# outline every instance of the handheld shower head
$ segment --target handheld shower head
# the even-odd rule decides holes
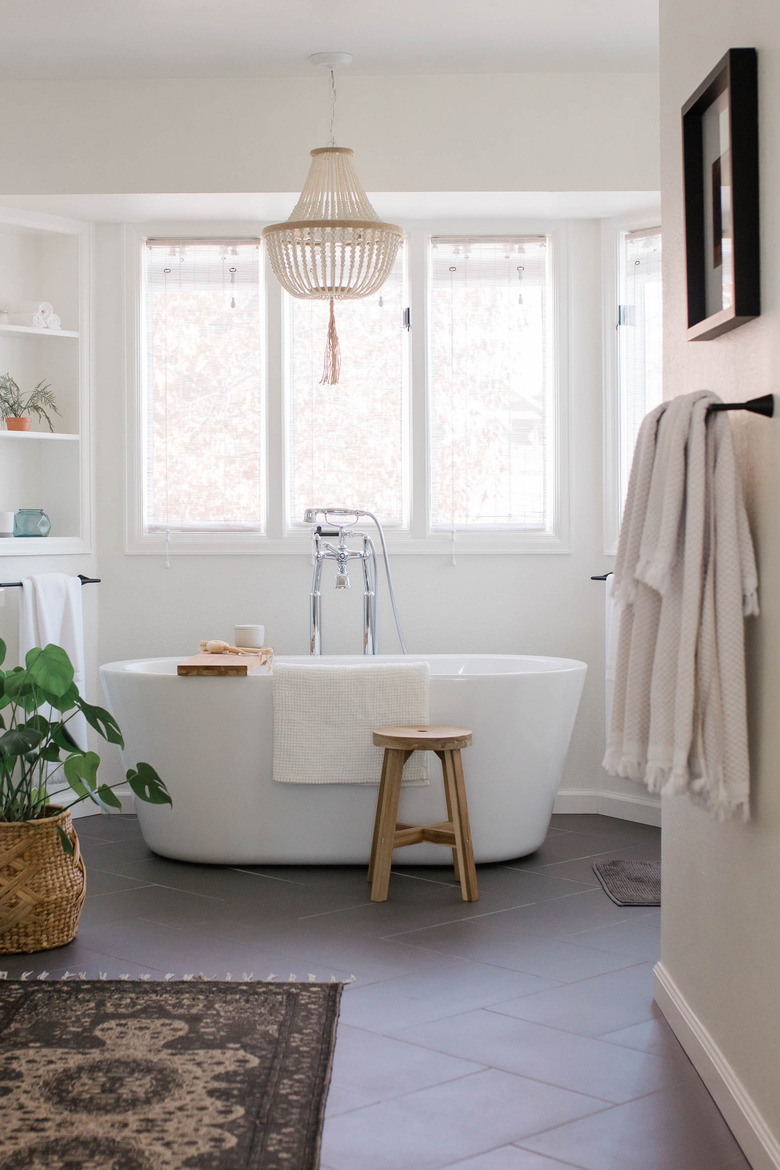
[[[337,517],[354,517],[356,521],[359,517],[371,515],[361,510],[354,509],[324,506],[326,507],[309,508],[305,509],[303,516],[304,523],[316,523],[317,517],[321,516],[327,520],[328,516]]]

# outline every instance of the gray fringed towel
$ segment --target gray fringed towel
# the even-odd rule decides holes
[[[613,588],[620,621],[610,735],[604,765],[609,772],[643,782],[652,792],[686,793],[720,819],[737,814],[749,816],[749,778],[744,661],[744,615],[758,614],[757,579],[754,554],[734,454],[730,423],[725,413],[706,414],[708,406],[721,400],[706,390],[675,398],[649,414],[640,428],[617,558]]]

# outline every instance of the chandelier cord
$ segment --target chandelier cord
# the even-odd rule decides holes
[[[335,124],[336,96],[335,72],[331,68],[330,73],[331,112],[330,117],[329,140],[328,146],[335,146],[334,128]]]

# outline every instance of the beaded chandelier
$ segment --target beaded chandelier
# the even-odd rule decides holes
[[[351,58],[348,54],[313,54],[311,60],[329,68],[332,100],[330,141],[328,146],[312,150],[310,170],[299,199],[289,219],[285,222],[267,226],[262,232],[272,269],[286,291],[296,298],[330,300],[330,311],[322,384],[338,384],[340,371],[340,353],[334,310],[334,301],[368,297],[379,290],[391,272],[403,234],[399,226],[382,222],[371,204],[359,179],[353,162],[354,150],[336,145],[333,133],[336,94],[334,72],[336,64],[348,64]]]

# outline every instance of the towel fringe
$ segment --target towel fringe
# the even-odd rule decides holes
[[[635,573],[636,579],[657,592],[663,596],[668,589],[671,575],[671,566],[667,564],[645,559],[639,561]]]

